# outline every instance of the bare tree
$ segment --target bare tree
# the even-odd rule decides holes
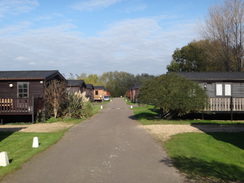
[[[46,102],[51,105],[51,106],[53,110],[54,118],[56,118],[58,114],[58,111],[60,107],[61,102],[65,99],[66,87],[66,83],[63,81],[55,80],[53,80],[47,83],[46,84],[44,96]]]
[[[224,4],[220,5],[218,4],[214,6],[209,9],[209,16],[205,20],[204,24],[202,24],[201,29],[201,33],[204,38],[212,41],[218,41],[221,46],[214,48],[219,57],[222,61],[225,67],[225,71],[243,71],[244,67],[244,8],[244,0],[225,0]]]

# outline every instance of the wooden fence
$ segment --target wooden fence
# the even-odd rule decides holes
[[[27,98],[0,98],[0,114],[10,114],[19,113],[17,114],[25,113],[32,114],[33,110],[33,106],[34,106],[33,102],[35,102],[31,99]]]
[[[233,112],[238,111],[243,111],[244,113],[244,98],[237,98],[231,97],[227,97],[225,98],[209,98],[209,104],[205,109],[205,111],[223,111],[223,112],[226,111],[226,112],[233,111]]]

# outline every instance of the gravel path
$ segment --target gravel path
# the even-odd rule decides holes
[[[145,126],[140,126],[140,128],[144,128],[145,129],[154,136],[161,139],[161,140],[166,141],[173,135],[181,133],[197,132],[200,133],[206,132],[204,133],[211,132],[227,132],[231,133],[236,132],[244,132],[244,125],[193,125],[195,126],[189,125],[147,125]],[[42,123],[27,125],[4,125],[0,126],[0,132],[8,132],[6,131],[13,132],[17,131],[24,132],[55,132],[69,128],[73,126],[73,124],[66,123],[62,122],[57,122],[55,123]]]
[[[166,141],[173,135],[181,133],[196,132],[202,133],[213,132],[227,132],[231,133],[238,132],[244,132],[244,125],[193,125],[195,126],[187,125],[148,125],[144,126],[140,126],[143,128],[149,131],[151,134],[164,141]]]
[[[40,123],[28,125],[4,125],[0,126],[0,132],[13,132],[17,131],[24,132],[55,132],[66,129],[67,129],[74,125],[73,124],[61,122],[58,122],[54,123]]]

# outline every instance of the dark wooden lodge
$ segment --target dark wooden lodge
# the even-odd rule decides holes
[[[12,116],[31,116],[32,122],[34,122],[34,118],[38,111],[42,109],[43,105],[43,98],[45,87],[44,87],[46,82],[57,79],[60,80],[66,80],[57,70],[41,70],[39,71],[0,71],[0,118],[2,124],[6,120]]]
[[[209,106],[205,107],[205,112],[224,113],[244,113],[244,72],[178,72],[176,73],[187,78],[194,81],[198,82],[201,87],[205,90],[209,98]]]

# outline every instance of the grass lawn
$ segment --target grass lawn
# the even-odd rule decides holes
[[[65,132],[63,130],[62,132],[50,133],[34,133],[14,132],[15,133],[7,132],[1,132],[0,135],[0,152],[5,151],[8,153],[8,156],[10,163],[8,166],[4,167],[0,167],[0,180],[6,175],[20,168],[23,163],[27,161],[36,154],[43,151],[51,145],[55,143],[63,136]],[[32,148],[33,137],[38,137],[40,145],[39,148]]]
[[[125,98],[124,101],[125,101],[127,105],[134,105],[136,104],[130,101],[130,100]]]
[[[244,133],[211,133],[207,134],[197,133],[186,133],[184,134],[179,134],[174,136],[167,142],[164,145],[169,155],[173,160],[175,166],[182,172],[187,173],[188,177],[196,179],[200,182],[222,182],[235,181],[244,182],[244,145],[243,141],[244,137]]]
[[[169,120],[161,119],[157,116],[159,116],[158,109],[155,109],[154,106],[149,105],[145,105],[143,106],[133,107],[132,111],[133,110],[135,115],[135,119],[142,123],[144,125],[164,124],[227,124],[225,125],[232,124],[237,124],[244,125],[244,122],[242,121],[225,121],[207,120]]]
[[[164,143],[164,146],[168,154],[172,159],[175,167],[192,179],[196,179],[196,182],[203,183],[211,183],[235,181],[240,182],[244,182],[244,145],[243,141],[244,137],[244,133],[185,133],[173,136],[170,140]],[[232,124],[239,125],[243,125],[244,122],[229,121],[191,120],[164,120],[158,118],[158,111],[152,106],[147,105],[143,106],[135,107],[133,109],[135,115],[135,119],[142,123],[143,125],[166,124],[215,124],[227,125]]]

